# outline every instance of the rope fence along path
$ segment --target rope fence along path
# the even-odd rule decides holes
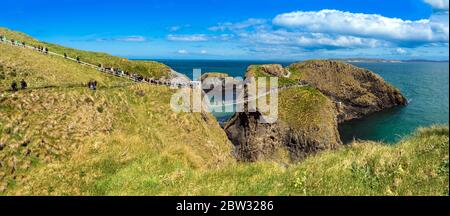
[[[14,46],[27,48],[31,50],[46,54],[63,58],[77,63],[81,65],[89,67],[105,73],[119,77],[125,78],[131,80],[135,82],[145,83],[159,85],[165,85],[171,87],[175,87],[179,88],[184,87],[191,87],[195,86],[193,82],[181,81],[174,82],[170,81],[164,81],[156,79],[151,78],[147,78],[132,72],[128,73],[128,74],[118,69],[114,72],[114,68],[104,68],[100,66],[85,62],[81,61],[81,60],[57,53],[49,51],[47,48],[39,49],[38,47],[30,46],[15,40],[7,40],[5,37],[0,38],[0,42]]]

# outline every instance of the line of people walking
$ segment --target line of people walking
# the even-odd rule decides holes
[[[17,91],[19,90],[17,82],[14,79],[11,84],[11,91]],[[24,90],[28,87],[28,84],[27,83],[23,78],[20,82],[21,89]]]
[[[123,70],[119,68],[109,67],[104,67],[101,63],[97,66],[92,66],[97,68],[97,70],[111,74],[116,76],[125,77],[132,80],[136,82],[143,82],[156,85],[162,85],[176,87],[180,88],[185,87],[192,87],[196,86],[191,82],[188,83],[184,82],[174,82],[145,77],[139,74],[134,73]],[[40,52],[45,54],[49,54],[49,51],[48,47],[40,46],[35,47],[30,45],[30,47]],[[16,45],[20,45],[27,48],[25,42],[20,43],[20,42],[15,40],[11,40],[11,44]],[[88,64],[83,62],[82,63],[80,56],[76,56],[75,61],[80,64]],[[0,35],[0,41],[7,42],[6,36]],[[63,56],[67,60],[69,57],[67,53],[64,53]],[[93,89],[90,84],[88,84],[89,88]]]

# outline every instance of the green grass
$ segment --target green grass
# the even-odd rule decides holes
[[[411,137],[405,139],[395,146],[389,146],[379,143],[359,142],[334,152],[327,152],[308,159],[298,164],[285,168],[270,162],[250,164],[233,164],[214,170],[195,170],[183,167],[175,163],[167,164],[163,163],[160,167],[171,167],[163,173],[155,167],[155,155],[143,158],[113,176],[100,181],[100,185],[108,189],[106,194],[111,195],[131,194],[136,195],[448,195],[448,127],[435,127],[430,129],[422,129]]]
[[[0,60],[0,91],[4,91],[10,89],[11,82],[16,79],[16,83],[23,79],[26,80],[30,88],[43,88],[51,86],[81,86],[92,79],[96,80],[99,84],[99,86],[104,86],[109,87],[124,84],[124,85],[133,83],[127,80],[108,75],[103,74],[98,71],[88,67],[81,67],[77,63],[58,57],[45,55],[26,49],[18,47],[13,47],[6,44],[0,43],[0,53],[2,53]]]
[[[156,62],[149,61],[145,61],[127,60],[129,59],[114,56],[104,53],[83,51],[75,49],[65,47],[54,44],[39,41],[25,34],[4,28],[0,28],[0,35],[6,36],[8,40],[13,39],[22,42],[26,42],[27,45],[36,46],[43,46],[49,48],[49,51],[57,53],[62,55],[65,53],[70,57],[75,58],[80,57],[81,61],[89,63],[96,65],[103,64],[104,67],[111,67],[120,68],[123,70],[140,74],[147,77],[162,78],[171,78],[170,68],[163,64]]]
[[[300,80],[305,80],[312,85],[321,90],[324,94],[331,95],[343,101],[350,100],[355,104],[362,107],[366,107],[378,103],[379,97],[385,94],[391,94],[397,96],[401,95],[400,91],[396,88],[383,80],[380,76],[365,69],[359,68],[343,62],[337,61],[308,60],[303,62],[295,63],[289,66],[290,71],[292,71],[291,79]],[[372,90],[377,88],[377,91]]]
[[[27,182],[26,190],[11,191],[11,194],[41,194],[70,195],[74,194],[91,195],[296,195],[448,195],[448,127],[437,126],[429,129],[422,129],[412,136],[393,146],[370,142],[358,142],[333,152],[325,152],[286,168],[278,164],[270,162],[260,162],[251,164],[237,163],[227,163],[215,168],[204,168],[190,161],[193,155],[187,155],[181,151],[160,152],[146,148],[146,153],[140,152],[142,145],[130,140],[129,145],[120,147],[119,141],[107,149],[83,154],[83,163],[77,163],[72,160],[68,163],[55,165],[52,169],[36,170],[31,177],[32,181]],[[120,156],[122,151],[127,151],[126,157]]]
[[[230,76],[226,73],[216,72],[206,72],[208,73],[203,73],[199,80],[204,80],[208,78],[225,78]]]
[[[332,123],[334,119],[335,115],[333,111],[333,103],[319,91],[311,87],[302,87],[300,88],[290,88],[279,92],[279,118],[292,126],[299,128],[305,128],[311,125],[320,125],[331,120],[330,126],[333,126]]]
[[[208,114],[206,119],[199,114],[183,113],[174,113],[170,110],[169,101],[173,91],[164,87],[155,87],[141,84],[128,87],[109,89],[101,89],[95,92],[81,89],[53,89],[37,90],[32,93],[40,98],[34,103],[47,105],[38,107],[34,112],[25,112],[34,109],[29,106],[19,108],[22,103],[27,100],[27,92],[21,92],[16,95],[7,96],[5,103],[13,105],[15,111],[5,115],[6,124],[21,135],[15,138],[3,131],[2,139],[6,137],[7,147],[0,153],[10,161],[17,154],[17,167],[14,175],[9,175],[11,166],[2,167],[9,185],[7,193],[18,194],[103,194],[107,191],[101,183],[102,179],[121,173],[123,169],[128,169],[146,157],[152,157],[152,168],[157,173],[169,172],[177,167],[197,169],[213,169],[224,163],[234,162],[230,155],[231,145],[215,120]],[[21,168],[35,158],[39,161],[36,165],[28,168]],[[13,147],[14,143],[20,143],[30,138],[30,145]],[[33,152],[28,157],[23,153],[29,149]],[[137,174],[146,167],[136,167]],[[41,139],[45,140],[45,147],[39,145]],[[98,112],[98,107],[102,107],[102,112]]]
[[[273,75],[268,74],[264,72],[261,68],[261,65],[251,65],[247,70],[247,75],[245,76],[262,77],[267,77],[265,78],[273,77]],[[278,85],[279,87],[290,86],[298,84],[299,83],[295,80],[288,78],[282,77],[278,77]]]
[[[163,154],[168,159],[196,167],[215,167],[222,163],[232,162],[231,146],[225,134],[210,114],[190,113],[173,113],[170,107],[170,99],[174,91],[167,87],[133,83],[127,80],[104,74],[92,69],[61,58],[45,55],[23,48],[0,44],[0,73],[6,75],[0,82],[0,144],[4,147],[0,152],[0,193],[71,194],[83,193],[83,185],[87,185],[99,173],[114,174],[120,168],[144,155],[151,154]],[[12,80],[25,79],[29,85],[29,89],[16,92],[7,92]],[[50,182],[44,186],[32,182],[39,182],[49,177],[60,179],[60,186]],[[91,79],[97,80],[99,84],[98,91],[92,92],[85,85]],[[126,153],[128,148],[140,154],[127,157]],[[80,185],[74,185],[70,188],[65,188],[66,181],[75,182]],[[90,166],[72,170],[70,166],[79,167],[91,163]],[[91,157],[84,156],[101,155],[97,162]],[[42,170],[44,176],[35,178]]]

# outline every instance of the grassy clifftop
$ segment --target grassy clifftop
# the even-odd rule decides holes
[[[14,31],[4,28],[0,28],[0,35],[6,36],[8,40],[14,39],[32,46],[41,46],[49,48],[49,51],[57,53],[61,55],[65,53],[70,57],[74,58],[78,56],[82,61],[96,65],[103,64],[104,67],[111,67],[120,68],[123,70],[140,74],[147,77],[162,78],[171,78],[170,68],[163,64],[157,62],[145,61],[133,61],[123,58],[109,55],[105,53],[91,52],[79,50],[74,49],[65,47],[54,44],[39,41],[23,33]]]
[[[247,74],[257,77],[278,77],[279,82],[279,86],[285,87],[300,84],[307,84],[317,89],[332,100],[338,104],[337,110],[339,122],[342,122],[354,119],[362,118],[366,115],[396,106],[407,105],[407,100],[397,88],[388,83],[378,75],[369,70],[357,67],[340,61],[324,60],[309,60],[307,61],[294,63],[285,68],[280,65],[255,65],[249,67]]]
[[[101,88],[95,92],[84,89],[54,89],[36,90],[3,96],[1,104],[0,126],[2,142],[4,146],[0,154],[2,158],[1,177],[5,192],[12,194],[101,194],[108,192],[110,186],[101,183],[131,168],[145,159],[151,159],[151,164],[133,168],[134,181],[141,180],[151,185],[152,178],[158,178],[162,175],[176,176],[181,168],[194,170],[211,169],[233,161],[230,154],[231,146],[217,122],[207,115],[184,113],[176,114],[171,111],[169,105],[172,90],[162,87],[155,87],[141,84],[117,88]],[[141,175],[144,170],[152,174]]]
[[[114,86],[120,84],[129,84],[131,81],[114,77],[115,76],[106,76],[91,68],[87,67],[82,67],[77,63],[58,57],[45,55],[23,48],[10,46],[6,44],[0,43],[0,51],[1,55],[0,60],[0,90],[3,91],[9,89],[13,80],[19,81],[24,78],[28,83],[30,88],[43,88],[51,86],[71,86],[76,85],[80,87],[82,83],[86,83],[91,79],[95,79],[102,86]]]
[[[214,168],[226,163],[232,163],[231,146],[224,132],[210,114],[190,113],[173,113],[170,108],[170,98],[176,91],[164,86],[156,86],[145,84],[137,84],[124,79],[105,74],[62,58],[46,55],[20,47],[0,44],[0,130],[0,194],[102,194],[109,189],[97,184],[148,156],[152,156],[154,175],[147,177],[152,178],[161,175],[176,175],[179,167],[194,169],[205,169]],[[19,80],[23,78],[28,82],[30,88],[16,92],[7,91],[12,80]],[[84,85],[91,79],[98,81],[98,90],[93,92]]]
[[[313,86],[318,89],[324,94],[338,103],[339,121],[342,122],[357,118],[361,118],[368,114],[397,106],[407,105],[407,100],[398,89],[385,81],[378,75],[366,69],[356,67],[352,65],[337,61],[321,60],[311,60],[290,65],[288,69],[292,72],[291,79],[297,80],[301,80]]]
[[[230,76],[226,73],[216,72],[209,72],[207,73],[202,74],[202,75],[199,80],[203,80],[202,81],[208,78],[226,78]]]

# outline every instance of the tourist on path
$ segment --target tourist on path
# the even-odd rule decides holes
[[[23,78],[20,83],[21,83],[21,87],[22,89],[26,89],[28,86],[25,80]]]
[[[97,88],[97,81],[93,80],[90,80],[88,83],[88,85],[89,89],[94,90],[98,89]]]
[[[14,80],[13,82],[12,80],[11,89],[13,91],[18,91],[17,84],[18,83]]]

